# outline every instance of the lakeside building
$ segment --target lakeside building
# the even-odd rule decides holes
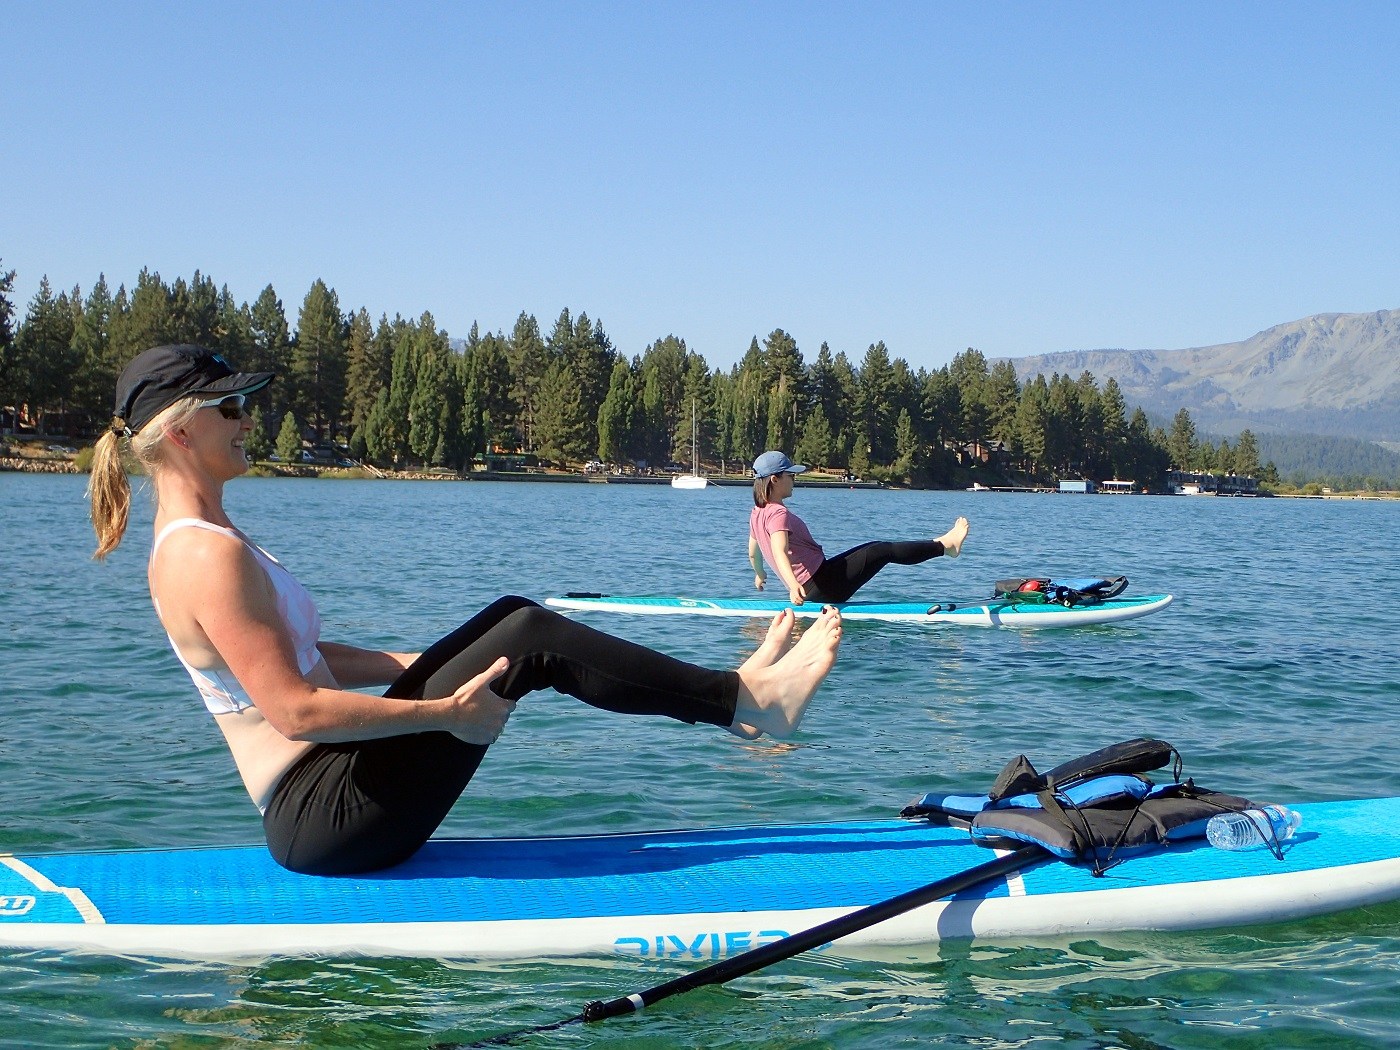
[[[1187,495],[1216,495],[1257,496],[1259,492],[1258,480],[1252,476],[1243,475],[1185,471],[1174,469],[1168,472],[1167,479],[1171,493]]]

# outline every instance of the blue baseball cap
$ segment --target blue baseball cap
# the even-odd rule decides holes
[[[795,464],[784,452],[774,450],[765,452],[755,459],[753,466],[755,477],[760,479],[784,473],[799,474],[809,469],[804,465]]]

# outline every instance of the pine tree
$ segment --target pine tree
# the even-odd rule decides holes
[[[640,432],[642,456],[653,466],[671,459],[674,443],[674,422],[678,419],[685,392],[684,378],[689,355],[684,341],[670,334],[650,345],[642,355],[640,390],[641,395]]]
[[[832,363],[832,371],[838,394],[836,407],[826,406],[830,422],[835,435],[833,453],[838,462],[844,463],[854,443],[857,423],[857,384],[855,371],[844,351],[837,353]]]
[[[968,348],[963,352],[957,355],[949,366],[949,376],[958,391],[961,414],[960,436],[965,442],[985,443],[991,436],[993,414],[989,401],[989,372],[985,357],[978,349]]]
[[[273,449],[265,428],[263,414],[260,407],[254,406],[251,411],[252,428],[244,438],[244,447],[246,455],[250,462],[265,460]]]
[[[695,454],[712,449],[715,444],[713,433],[712,387],[709,369],[702,355],[692,352],[687,357],[677,415],[678,421],[672,433],[671,459],[689,465],[692,461],[692,434],[697,446]],[[692,416],[696,425],[692,431]]]
[[[412,364],[411,377],[404,380],[409,393],[406,413],[408,450],[425,463],[431,463],[435,451],[445,436],[440,429],[442,418],[440,410],[447,397],[447,385],[450,372],[449,349],[445,333],[439,332],[431,313],[425,312],[414,329],[409,330],[407,338],[407,355]]]
[[[518,422],[520,411],[511,394],[512,384],[508,358],[509,345],[499,332],[482,337],[472,353],[470,372],[471,405],[467,408],[479,421],[481,444],[472,449],[485,452],[495,449],[513,451],[521,449]]]
[[[985,387],[985,394],[988,411],[989,436],[1004,443],[1009,447],[1015,444],[1019,432],[1018,415],[1021,398],[1021,392],[1014,364],[1003,359],[992,366],[988,375]]]
[[[294,413],[289,411],[283,418],[276,442],[276,453],[284,464],[297,464],[301,463],[302,441],[301,431]]]
[[[297,401],[294,376],[291,372],[290,333],[282,303],[270,283],[261,292],[250,311],[252,346],[247,362],[239,362],[240,369],[251,372],[270,371],[277,373],[279,380],[268,389],[271,418],[278,418],[286,413]]]
[[[634,402],[634,377],[628,363],[619,357],[614,363],[607,394],[598,412],[597,425],[598,436],[597,455],[603,463],[619,463],[630,458],[633,440],[631,420]]]
[[[1182,470],[1190,470],[1197,459],[1198,450],[1195,427],[1188,410],[1183,407],[1176,414],[1173,419],[1167,445],[1173,467]]]
[[[1063,477],[1077,472],[1080,468],[1082,444],[1082,415],[1077,388],[1068,376],[1054,373],[1048,385],[1045,452],[1046,467],[1054,474]]]
[[[71,378],[76,369],[73,360],[74,316],[70,297],[66,292],[54,297],[48,278],[44,276],[15,338],[15,375],[16,407],[25,406],[31,423],[40,433],[44,433],[45,417],[50,410],[61,411],[66,402]]]
[[[72,407],[98,424],[110,418],[117,371],[110,354],[110,325],[113,303],[104,275],[100,275],[84,303],[73,332],[72,355],[77,371],[70,377]]]
[[[388,387],[380,388],[373,407],[367,416],[361,432],[361,440],[364,446],[363,456],[373,461],[386,464],[396,459],[397,453],[393,429],[389,423],[389,394]]]
[[[587,458],[589,446],[583,423],[582,393],[579,382],[568,359],[561,356],[551,364],[537,392],[536,435],[538,453],[544,458],[562,463]]]
[[[196,270],[191,281],[187,283],[178,277],[168,290],[167,305],[169,320],[168,335],[169,341],[215,347],[218,342],[218,295],[213,282]]]
[[[1022,459],[1022,469],[1037,474],[1045,472],[1049,466],[1047,454],[1050,444],[1048,434],[1050,410],[1048,385],[1043,374],[1039,374],[1024,385],[1017,413],[1017,443]]]
[[[379,422],[381,427],[380,440],[385,443],[387,456],[396,465],[409,454],[409,429],[411,425],[412,398],[417,384],[417,349],[416,328],[397,316],[393,324],[394,341],[391,363],[391,375],[384,415]]]
[[[518,317],[508,344],[508,357],[513,385],[511,391],[512,400],[519,406],[520,416],[517,422],[520,444],[527,452],[534,450],[534,429],[539,387],[547,371],[549,355],[535,318],[522,311]]]
[[[825,412],[819,402],[814,407],[804,423],[802,436],[799,440],[794,454],[800,462],[825,469],[831,461],[833,436]]]
[[[575,323],[570,358],[570,364],[579,383],[581,408],[584,418],[584,437],[588,447],[593,448],[598,444],[597,419],[599,410],[609,390],[613,366],[620,357],[600,322],[592,322],[586,314],[580,314]]]
[[[870,463],[888,464],[894,459],[894,437],[895,409],[893,393],[893,371],[885,344],[881,340],[869,346],[858,373],[856,382],[857,422],[858,432],[863,433]]]
[[[816,359],[809,368],[806,379],[806,386],[813,409],[820,407],[829,430],[833,433],[839,429],[845,416],[845,400],[839,384],[829,344],[822,342]]]
[[[768,395],[762,351],[755,337],[744,357],[731,374],[731,399],[728,413],[730,433],[726,443],[735,458],[751,461],[767,448],[767,427]]]
[[[1129,459],[1127,443],[1128,438],[1125,400],[1116,379],[1108,377],[1100,396],[1100,423],[1109,466],[1115,478],[1128,478],[1127,472]]]
[[[895,445],[896,455],[893,466],[895,473],[906,481],[910,480],[920,465],[919,447],[912,418],[907,409],[901,409],[896,425],[895,436]]]
[[[765,374],[769,389],[767,404],[767,447],[778,449],[790,448],[796,440],[799,424],[806,412],[805,368],[802,355],[795,340],[782,329],[775,329],[764,341]]]
[[[290,374],[297,392],[296,409],[320,438],[332,437],[339,431],[346,414],[345,407],[347,360],[347,323],[341,314],[337,294],[318,278],[313,283],[304,299],[298,318],[297,331],[291,354]]]
[[[869,444],[864,432],[858,425],[852,436],[852,446],[849,456],[849,472],[857,478],[864,478],[870,473],[871,461],[869,451]]]
[[[541,454],[551,459],[566,460],[586,457],[597,444],[596,419],[608,373],[606,369],[601,377],[594,375],[599,363],[594,359],[593,328],[584,315],[575,325],[568,310],[563,309],[546,344],[546,375],[540,386],[537,410],[537,446]]]
[[[1089,371],[1084,370],[1075,383],[1075,394],[1080,407],[1079,428],[1075,436],[1077,451],[1076,457],[1081,475],[1085,477],[1102,477],[1112,470],[1111,454],[1107,445],[1101,396],[1095,379]]]
[[[113,331],[113,341],[120,344],[114,348],[120,367],[137,355],[150,348],[176,341],[172,317],[169,291],[158,274],[143,268],[138,276],[136,287],[131,294],[129,309],[120,328]]]
[[[787,449],[794,446],[796,427],[794,416],[796,409],[796,400],[791,389],[789,377],[779,373],[774,383],[769,389],[766,413],[766,426],[765,447],[772,449]]]
[[[1127,426],[1127,441],[1129,452],[1129,466],[1126,472],[1127,479],[1133,480],[1138,490],[1160,491],[1165,482],[1167,471],[1171,465],[1167,447],[1167,437],[1160,429],[1154,432],[1150,425],[1144,410],[1139,406],[1132,414]]]
[[[1235,449],[1235,457],[1234,464],[1236,473],[1241,476],[1258,478],[1261,470],[1257,441],[1251,429],[1245,429],[1240,433]]]
[[[932,446],[945,451],[949,446],[960,443],[963,434],[961,401],[958,389],[951,376],[948,367],[944,367],[926,375],[921,395],[922,416],[927,422],[927,439]]]
[[[378,391],[387,382],[387,360],[380,361],[373,327],[367,310],[362,307],[351,318],[348,336],[346,383],[346,405],[352,433],[362,426],[374,404]],[[381,318],[381,325],[388,323]]]

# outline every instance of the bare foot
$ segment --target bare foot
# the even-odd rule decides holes
[[[794,615],[791,609],[783,609],[771,621],[764,640],[739,669],[741,676],[758,671],[773,664],[786,654],[792,644]],[[743,739],[755,739],[762,735],[762,730],[736,721],[726,729]]]
[[[741,666],[740,671],[753,670],[773,664],[787,652],[792,643],[794,612],[790,609],[783,609],[774,617],[769,626],[764,640],[756,650]]]
[[[966,518],[959,516],[948,532],[937,538],[944,548],[944,556],[952,558],[958,557],[969,530],[969,524]]]
[[[735,735],[747,736],[747,730],[782,738],[791,735],[798,727],[812,698],[834,663],[842,632],[840,613],[835,609],[827,606],[796,643],[774,663],[764,666],[751,666],[752,660],[739,669],[741,685],[734,723],[729,727],[731,731],[744,730]]]

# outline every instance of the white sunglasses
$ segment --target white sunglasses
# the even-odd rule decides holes
[[[199,402],[197,408],[217,407],[223,417],[230,420],[240,419],[244,413],[244,407],[246,400],[246,394],[233,394],[214,399]]]

